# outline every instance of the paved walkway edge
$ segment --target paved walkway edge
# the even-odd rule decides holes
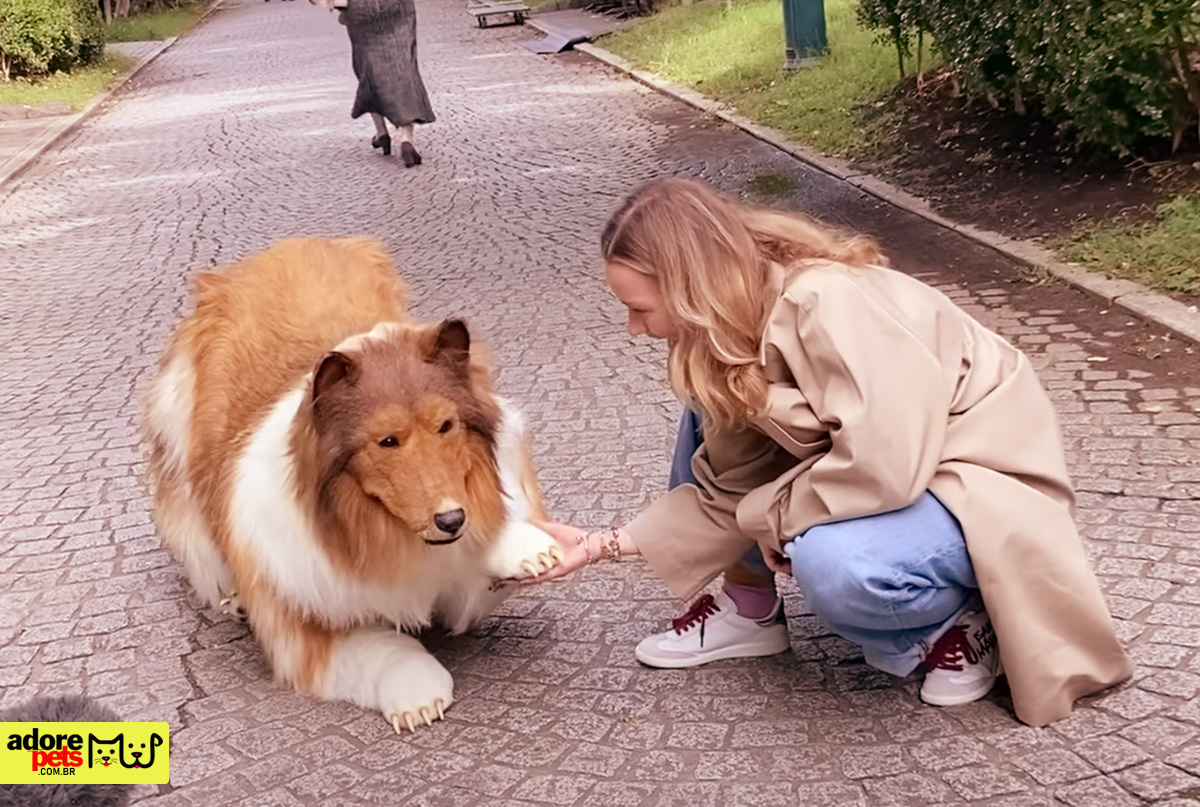
[[[177,41],[178,37],[169,37],[161,42],[157,47],[138,61],[130,71],[111,87],[88,103],[80,112],[65,116],[30,141],[11,162],[11,166],[0,174],[0,190],[26,169],[64,135],[85,120],[126,85],[146,66]],[[213,0],[194,24],[199,25],[219,7],[224,0]]]
[[[969,225],[959,224],[938,215],[926,201],[873,176],[854,169],[847,163],[816,152],[791,140],[780,132],[752,121],[729,107],[690,89],[670,82],[651,72],[642,70],[618,55],[589,43],[574,45],[574,48],[629,75],[643,84],[734,125],[820,171],[850,184],[879,199],[955,232],[992,249],[1038,272],[1048,272],[1068,283],[1173,331],[1194,342],[1200,343],[1200,313],[1195,306],[1187,305],[1132,281],[1106,278],[1078,266],[1058,261],[1050,251],[1031,241],[1013,239]],[[525,24],[544,32],[531,16]]]
[[[175,42],[176,36],[165,40],[151,52],[138,61],[136,65],[114,85],[91,101],[78,113],[64,116],[30,140],[12,161],[12,166],[4,173],[0,175],[0,188],[20,174],[64,135],[87,118],[114,95],[148,64]]]

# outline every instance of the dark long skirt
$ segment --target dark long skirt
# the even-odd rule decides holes
[[[433,122],[435,118],[418,69],[416,33],[416,15],[413,0],[350,0],[344,16],[352,47],[353,68],[359,82],[351,117],[357,118],[366,113],[380,113],[396,126]]]

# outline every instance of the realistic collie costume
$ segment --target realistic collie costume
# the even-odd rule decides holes
[[[440,718],[453,699],[451,676],[409,632],[437,622],[458,633],[488,613],[503,595],[495,581],[540,574],[562,558],[552,538],[528,522],[545,516],[526,435],[517,412],[491,392],[488,362],[460,320],[424,324],[406,316],[406,291],[382,245],[366,239],[288,240],[237,264],[196,276],[195,311],[178,326],[148,393],[145,422],[156,519],[165,544],[182,564],[199,595],[212,606],[233,599],[243,609],[279,680],[319,698],[348,700],[381,711],[397,730]]]

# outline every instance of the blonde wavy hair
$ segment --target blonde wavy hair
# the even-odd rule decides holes
[[[600,238],[604,261],[621,263],[656,280],[676,330],[669,353],[669,378],[675,394],[685,403],[697,405],[716,427],[738,427],[764,410],[768,385],[764,369],[759,362],[760,341],[774,302],[768,284],[773,263],[782,267],[788,280],[814,259],[825,259],[862,267],[885,264],[886,260],[876,244],[866,237],[846,235],[799,215],[748,206],[726,196],[703,182],[677,177],[655,179],[631,194],[609,220]]]

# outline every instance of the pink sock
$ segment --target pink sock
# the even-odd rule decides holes
[[[760,619],[767,616],[774,608],[778,598],[775,587],[763,588],[759,587],[725,583],[722,588],[735,604],[737,613],[750,619]]]

